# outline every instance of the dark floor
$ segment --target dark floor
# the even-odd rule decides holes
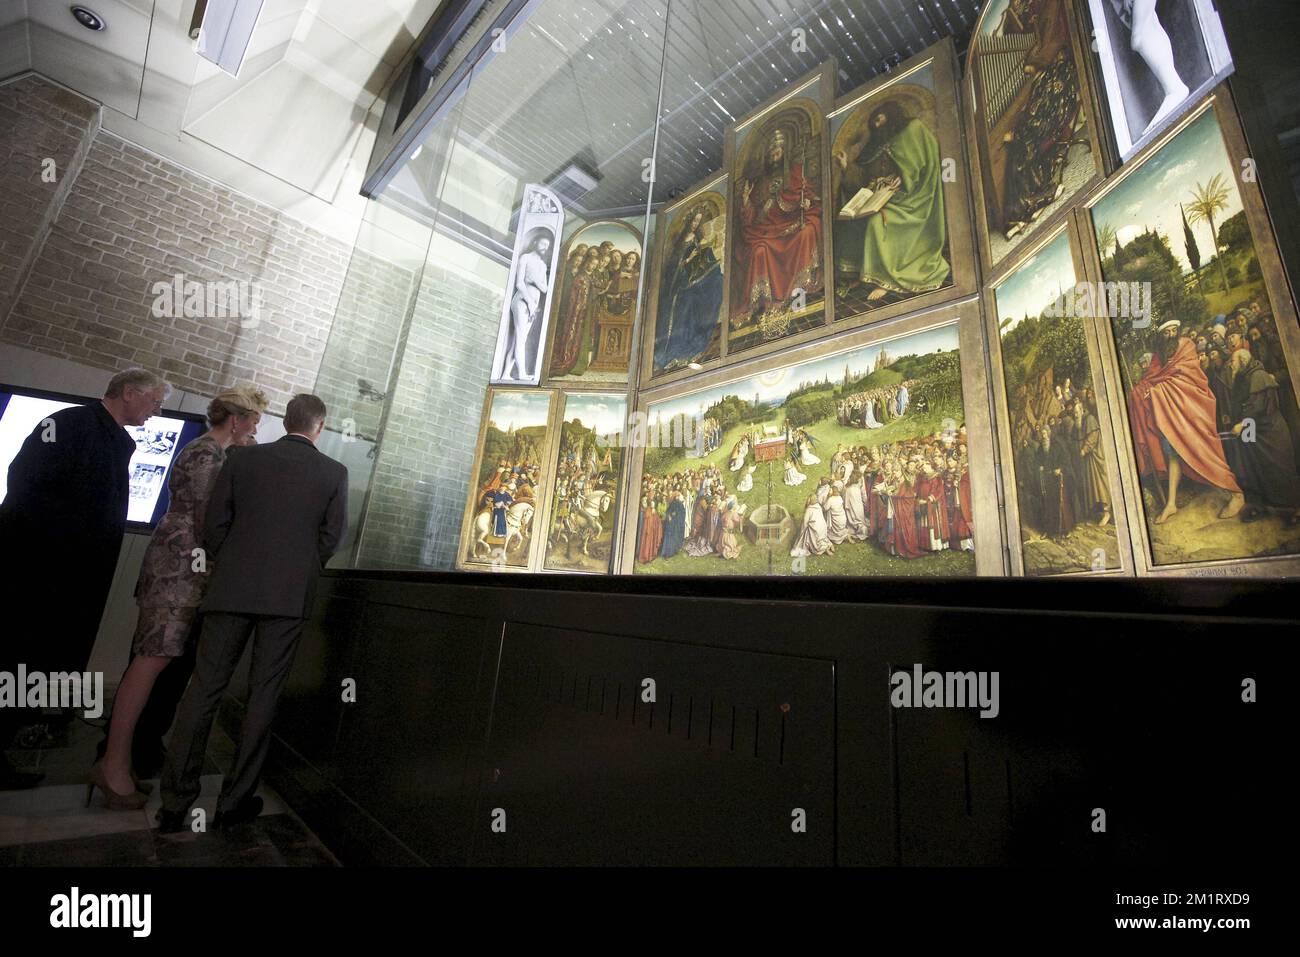
[[[139,811],[109,811],[98,790],[86,808],[86,775],[94,760],[96,745],[104,733],[99,724],[76,719],[66,725],[52,727],[53,744],[43,749],[6,751],[7,756],[18,768],[43,771],[47,776],[40,787],[24,791],[0,791],[0,866],[293,866],[336,867],[339,862],[267,786],[258,791],[266,803],[263,813],[255,822],[228,830],[162,835],[155,828],[159,797],[156,779],[146,808]],[[234,746],[218,725],[211,736],[199,802],[211,823],[224,769],[233,758]]]

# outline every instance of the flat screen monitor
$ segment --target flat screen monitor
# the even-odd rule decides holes
[[[136,443],[136,450],[130,462],[130,494],[127,519],[128,530],[138,532],[151,531],[167,510],[170,501],[167,481],[171,466],[179,452],[191,441],[206,431],[206,419],[199,414],[165,410],[139,427],[123,427]],[[54,412],[76,405],[87,405],[100,400],[86,397],[26,388],[0,385],[0,503],[6,497],[9,466],[27,438],[39,423]]]

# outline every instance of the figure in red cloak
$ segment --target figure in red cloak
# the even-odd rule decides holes
[[[801,289],[809,296],[820,290],[821,202],[819,184],[805,178],[805,163],[790,161],[786,132],[778,128],[769,135],[761,170],[740,182],[739,239],[736,248],[737,280],[733,280],[733,323],[757,318],[765,312],[785,310],[796,290]]]
[[[1231,519],[1245,506],[1243,493],[1225,458],[1216,425],[1216,402],[1205,373],[1200,366],[1196,346],[1190,338],[1179,335],[1180,322],[1172,319],[1159,327],[1161,346],[1130,393],[1128,401],[1139,474],[1168,475],[1167,504],[1154,523],[1165,523],[1177,510],[1176,496],[1179,480],[1184,473],[1193,481],[1227,491],[1230,496],[1218,517]]]

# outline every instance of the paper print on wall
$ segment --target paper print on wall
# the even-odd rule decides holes
[[[502,317],[492,367],[491,383],[537,385],[539,380],[552,281],[559,261],[559,242],[563,231],[564,213],[557,197],[545,187],[529,184],[525,187]]]
[[[660,445],[646,449],[637,520],[634,572],[651,574],[974,575],[972,503],[958,349],[958,326],[953,324],[785,366],[648,407],[647,430]]]
[[[625,453],[619,440],[626,423],[626,401],[622,396],[570,393],[565,397],[555,484],[544,567],[551,570],[609,573],[619,501],[618,495]]]
[[[1150,321],[1112,318],[1147,524],[1156,565],[1300,553],[1300,526],[1293,521],[1300,506],[1300,411],[1232,165],[1214,109],[1205,110],[1101,199],[1091,211],[1106,281],[1151,284]]]
[[[549,369],[551,380],[620,383],[627,382],[635,321],[638,312],[642,249],[641,233],[621,221],[611,220],[591,223],[576,232],[567,245],[559,307],[552,324],[554,330]]]
[[[836,320],[843,320],[953,284],[946,224],[942,158],[939,142],[932,66],[927,65],[832,119],[832,195],[836,210],[833,226]]]
[[[725,181],[716,188],[702,191],[676,206],[666,217],[666,233],[658,276],[658,292],[652,377],[701,364],[719,358],[725,287],[727,203]]]
[[[733,354],[824,324],[825,284],[822,194],[824,118],[816,101],[798,96],[737,133],[731,184],[733,223],[729,308],[728,351]]]
[[[991,262],[996,264],[1079,191],[1097,172],[1097,158],[1093,156],[1080,66],[1073,52],[1069,0],[990,0],[971,44],[970,58],[974,81],[976,125]]]
[[[492,396],[489,418],[482,437],[479,473],[474,482],[474,513],[464,554],[467,561],[527,567],[539,492],[543,481],[542,455],[545,451],[550,400],[550,392],[497,391]]]
[[[1069,306],[1076,293],[1077,278],[1068,233],[1062,233],[1005,279],[994,292],[1009,421],[1024,568],[1028,576],[1104,570],[1119,567],[1119,550],[1099,411],[1085,328],[1088,319]]]

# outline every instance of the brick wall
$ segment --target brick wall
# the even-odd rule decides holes
[[[415,291],[415,275],[409,270],[357,248],[349,266],[315,389],[330,411],[329,426],[341,429],[343,420],[352,419],[354,436],[372,441],[376,436],[384,404],[379,395],[385,392],[399,336]],[[363,394],[360,385],[363,380],[372,388]]]
[[[499,285],[472,281],[461,274],[429,263],[424,270],[418,299],[403,350],[392,404],[370,486],[370,496],[357,565],[370,568],[425,567],[435,569],[453,568],[499,320],[506,275],[504,267]]]
[[[99,110],[94,104],[59,87],[30,75],[0,87],[0,291],[0,321],[9,313],[15,294],[29,271],[40,241],[60,204],[99,125]],[[54,159],[54,181],[45,175],[45,159]]]

